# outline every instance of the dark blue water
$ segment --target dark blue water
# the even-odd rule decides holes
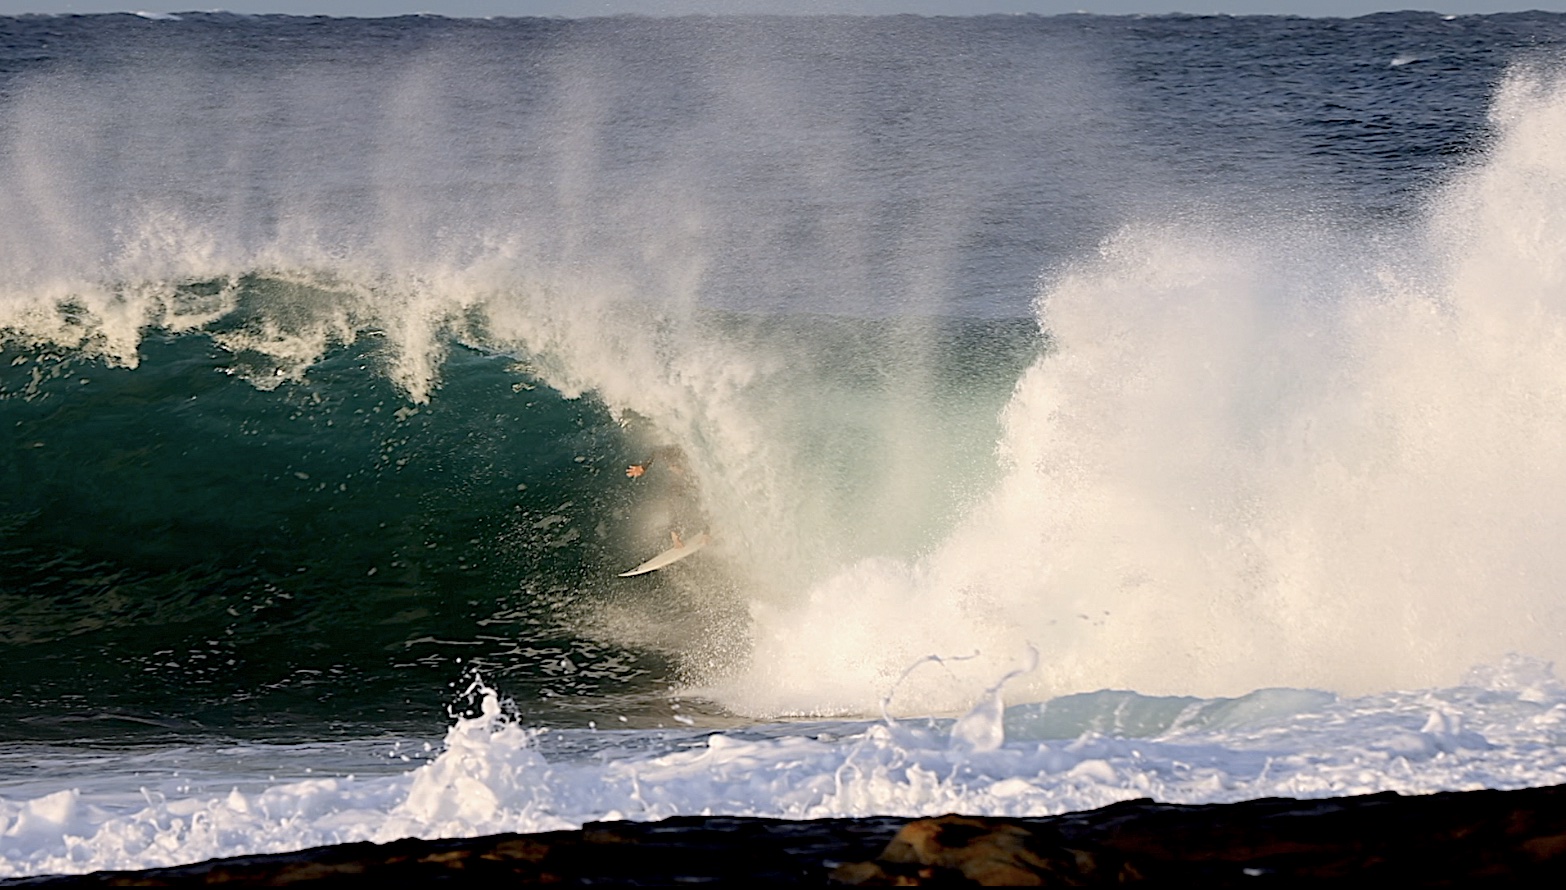
[[[1436,188],[1481,160],[1492,136],[1486,111],[1509,68],[1557,65],[1566,17],[1544,14],[1451,17],[1409,12],[1348,20],[1247,17],[719,18],[554,20],[312,19],[210,13],[159,22],[128,15],[0,18],[0,613],[0,733],[10,738],[350,735],[438,727],[476,669],[536,720],[576,725],[611,712],[651,721],[675,687],[700,686],[746,660],[756,608],[789,598],[854,559],[927,553],[994,484],[1001,412],[1023,370],[1051,345],[1033,310],[1040,292],[1125,224],[1201,220],[1217,228],[1310,219],[1376,240],[1413,226]],[[722,519],[727,548],[707,562],[633,582],[614,575],[662,547],[661,501],[692,497],[668,474],[632,483],[623,468],[670,442],[689,453],[704,515]],[[726,720],[726,705],[696,697],[705,720]]]

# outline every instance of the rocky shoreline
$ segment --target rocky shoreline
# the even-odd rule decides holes
[[[1419,887],[1566,884],[1566,786],[1505,791],[1486,790],[1405,797],[1392,793],[1317,800],[1267,799],[1228,804],[1176,805],[1137,799],[1091,811],[1036,818],[943,817],[928,819],[885,817],[800,821],[731,817],[679,817],[652,823],[592,823],[580,830],[460,839],[343,844],[289,853],[238,857],[179,867],[0,880],[0,887],[255,887],[305,885],[360,887],[435,883],[480,886],[496,882],[610,886],[656,886],[677,883],[743,883],[754,886],[847,885],[1005,885],[1094,886],[1130,883],[1216,887],[1371,883]]]

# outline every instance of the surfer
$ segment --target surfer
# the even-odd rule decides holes
[[[678,445],[665,445],[654,448],[645,460],[629,465],[626,470],[626,477],[633,479],[642,478],[654,465],[661,465],[668,471],[671,481],[668,487],[669,498],[675,505],[675,519],[669,531],[675,549],[683,546],[681,532],[687,529],[692,521],[701,522],[699,501],[688,465],[686,455]]]
[[[705,528],[705,519],[685,453],[678,445],[665,445],[653,449],[646,459],[628,466],[625,472],[629,479],[641,479],[656,465],[668,470],[667,501],[672,513],[669,532],[673,548],[638,567],[633,573],[655,570],[653,564],[658,563],[657,567],[671,563],[705,546],[710,538],[705,531],[698,532],[687,542],[683,534],[694,528]]]

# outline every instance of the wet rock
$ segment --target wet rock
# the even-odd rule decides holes
[[[409,885],[488,886],[496,883],[635,886],[701,883],[789,886],[826,884],[968,886],[1017,885],[1084,887],[1119,885],[1237,887],[1340,885],[1344,882],[1406,887],[1566,886],[1566,786],[1510,791],[1476,791],[1403,798],[1393,793],[1323,800],[1267,799],[1230,804],[1176,805],[1134,800],[1093,811],[1035,818],[982,818],[957,815],[914,820],[887,817],[801,821],[724,817],[681,817],[654,823],[595,823],[577,831],[446,840],[348,844],[283,854],[233,858],[174,868],[0,881],[0,887],[226,886],[231,887],[309,886],[351,888]]]
[[[833,870],[831,877],[835,882],[852,885],[917,885],[927,883],[990,886],[1093,886],[1140,881],[1140,873],[1121,857],[1102,848],[1085,845],[1067,846],[1059,835],[1046,826],[1030,825],[1012,820],[987,819],[950,815],[938,818],[916,820],[902,827],[875,862],[847,863]]]
[[[1480,791],[1405,797],[1392,793],[1322,800],[1265,799],[1231,804],[1183,806],[1137,800],[1092,811],[1039,819],[981,819],[953,816],[909,822],[876,859],[839,866],[831,875],[838,883],[862,885],[1015,885],[1086,887],[1133,883],[1173,886],[1325,886],[1346,881],[1420,887],[1502,886],[1519,883],[1566,886],[1566,786],[1514,791]]]

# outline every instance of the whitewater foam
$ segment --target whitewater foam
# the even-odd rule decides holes
[[[1298,690],[1263,691],[1239,700],[1195,702],[1186,720],[1148,737],[1102,735],[1079,722],[1076,736],[1060,739],[1039,718],[1052,704],[977,709],[959,721],[816,722],[725,731],[533,731],[504,716],[495,693],[485,690],[478,715],[454,722],[437,757],[407,772],[387,774],[387,757],[370,764],[376,775],[343,775],[265,783],[236,770],[226,791],[220,774],[195,787],[154,771],[123,773],[101,763],[92,771],[97,789],[20,797],[0,787],[0,876],[172,865],[210,858],[354,841],[564,829],[591,821],[718,813],[799,819],[952,813],[1035,816],[1085,809],[1139,797],[1186,803],[1233,801],[1267,796],[1316,797],[1392,791],[1407,793],[1545,785],[1566,780],[1566,702],[1547,665],[1515,657],[1473,675],[1496,684],[1346,698]],[[1156,700],[1103,692],[1086,709],[1096,721],[1159,705]]]
[[[1559,359],[1566,324],[1561,295],[1566,157],[1561,151],[1566,84],[1550,76],[1518,71],[1496,100],[1494,145],[1483,160],[1432,196],[1427,220],[1375,234],[1249,221],[1244,233],[1223,222],[1132,225],[1045,287],[1039,314],[1053,346],[1020,380],[1004,415],[1001,482],[948,539],[920,559],[862,561],[787,603],[753,606],[752,663],[710,693],[745,714],[862,712],[873,706],[873,690],[922,653],[983,653],[952,670],[966,681],[935,680],[902,698],[912,710],[957,711],[1029,644],[1043,652],[1041,670],[1018,682],[1020,694],[1040,698],[1107,685],[1154,693],[1234,694],[1259,684],[1359,691],[1451,684],[1467,666],[1516,650],[1554,659],[1566,655],[1562,603],[1566,565],[1555,542],[1566,529],[1566,436]]]

